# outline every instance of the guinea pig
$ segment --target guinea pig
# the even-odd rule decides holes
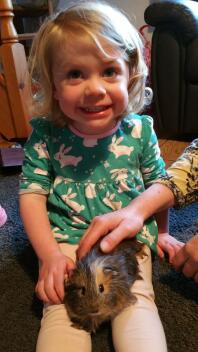
[[[107,254],[103,253],[100,249],[99,242],[94,246],[87,255],[77,262],[76,267],[71,275],[65,283],[65,294],[64,303],[70,318],[74,327],[85,330],[89,332],[95,332],[99,325],[104,322],[113,318],[125,308],[137,300],[130,290],[135,280],[140,279],[138,263],[136,256],[141,250],[142,244],[134,239],[128,239],[123,241],[111,252]]]

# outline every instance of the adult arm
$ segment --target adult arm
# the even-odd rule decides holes
[[[184,151],[181,155],[167,170],[167,174],[155,181],[166,186],[173,192],[175,199],[174,205],[176,208],[180,208],[198,200],[198,139],[195,139]]]
[[[136,198],[126,207],[120,210],[96,217],[92,222],[90,226],[81,240],[79,245],[78,256],[81,257],[85,255],[97,241],[102,237],[101,244],[100,243],[101,249],[105,252],[110,252],[119,243],[125,238],[131,238],[142,229],[145,220],[155,213],[171,207],[174,203],[174,195],[166,186],[158,184],[154,184]]]

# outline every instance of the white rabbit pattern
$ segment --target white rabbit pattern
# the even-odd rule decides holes
[[[91,199],[95,198],[97,196],[96,193],[95,189],[95,185],[94,183],[90,183],[86,186],[85,191],[86,198]]]
[[[132,147],[129,147],[125,145],[118,145],[123,141],[123,137],[121,137],[117,138],[115,134],[112,139],[112,143],[108,146],[108,150],[113,153],[114,153],[115,157],[117,158],[124,155],[130,156],[131,152],[135,149],[131,146]]]
[[[62,176],[57,176],[55,179],[54,183],[54,187],[55,187],[63,182],[64,184],[71,183],[73,180],[69,178],[66,178]]]
[[[148,239],[149,244],[152,245],[153,245],[155,241],[155,237],[150,234],[149,229],[145,226],[143,226],[141,234],[141,237],[146,239],[147,241]]]
[[[41,168],[38,168],[34,169],[34,171],[35,174],[44,175],[48,175],[48,171],[47,170],[39,169]]]
[[[103,202],[109,207],[114,210],[117,210],[122,208],[122,203],[121,201],[117,202],[113,201],[114,197],[115,199],[115,195],[114,193],[110,195],[110,192],[108,192],[107,191],[106,196],[107,197],[103,198]]]
[[[82,160],[82,156],[75,157],[75,156],[70,155],[66,154],[73,148],[71,146],[66,148],[64,144],[63,143],[60,147],[59,152],[56,153],[54,157],[55,160],[59,161],[60,165],[61,169],[62,168],[69,165],[77,166],[80,161]]]
[[[130,191],[130,189],[127,184],[126,181],[128,177],[128,170],[125,168],[121,168],[123,169],[114,169],[109,172],[112,174],[111,179],[115,179],[116,182],[119,182],[118,191],[118,193],[121,193],[126,191]]]
[[[42,186],[37,183],[33,183],[35,182],[31,183],[30,183],[27,188],[28,189],[35,191],[36,194],[38,192],[36,191],[41,191],[42,194],[42,190],[44,194],[45,192],[42,187]]]
[[[141,170],[143,174],[149,173],[154,170],[155,166],[154,164],[152,167],[148,168],[149,167],[146,168],[142,167]]]
[[[86,224],[86,223],[82,218],[75,216],[71,216],[72,220],[73,220],[72,224]],[[73,229],[75,229],[74,227]]]
[[[124,168],[120,168],[122,169],[114,169],[109,172],[112,174],[111,179],[115,179],[117,181],[124,180],[128,178],[128,169]]]
[[[49,155],[47,149],[46,143],[45,143],[41,141],[39,142],[34,144],[33,149],[38,153],[38,157],[39,159],[46,158],[44,159],[49,159]]]
[[[132,130],[131,135],[133,138],[141,138],[142,128],[142,122],[139,120],[137,120],[133,119],[132,122],[133,122],[133,126]]]
[[[84,211],[85,207],[84,205],[80,205],[80,204],[73,200],[71,200],[77,196],[77,193],[72,193],[72,188],[69,188],[67,192],[67,194],[61,196],[61,197],[66,204],[77,213],[80,213],[83,209]]]

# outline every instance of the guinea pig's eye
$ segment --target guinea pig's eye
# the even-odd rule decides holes
[[[80,289],[80,293],[82,296],[86,296],[85,295],[86,290],[84,286],[83,285]]]
[[[102,293],[104,290],[104,288],[103,284],[100,284],[98,287],[100,293]]]

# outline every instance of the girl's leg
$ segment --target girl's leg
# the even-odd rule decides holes
[[[154,302],[154,295],[152,283],[152,266],[150,249],[145,245],[143,249],[145,255],[143,257],[138,259],[140,267],[142,280],[137,280],[132,287],[132,291],[137,299],[136,303],[123,310],[118,316],[116,316],[112,322],[112,331],[114,347],[116,352],[167,352],[166,342],[164,332],[158,313],[157,308]]]
[[[71,326],[71,322],[69,318],[64,305],[60,304],[61,305],[46,305],[43,310],[43,317],[41,321],[41,326],[39,334],[37,343],[36,352],[91,352],[91,338],[89,333],[83,330],[77,329]],[[75,252],[78,246],[66,244],[61,244],[61,250],[66,254],[75,260]]]
[[[41,326],[37,342],[36,352],[91,352],[91,341],[90,334],[83,330],[80,330],[72,327],[64,305],[49,305],[44,308],[43,313],[43,317],[41,322]]]

